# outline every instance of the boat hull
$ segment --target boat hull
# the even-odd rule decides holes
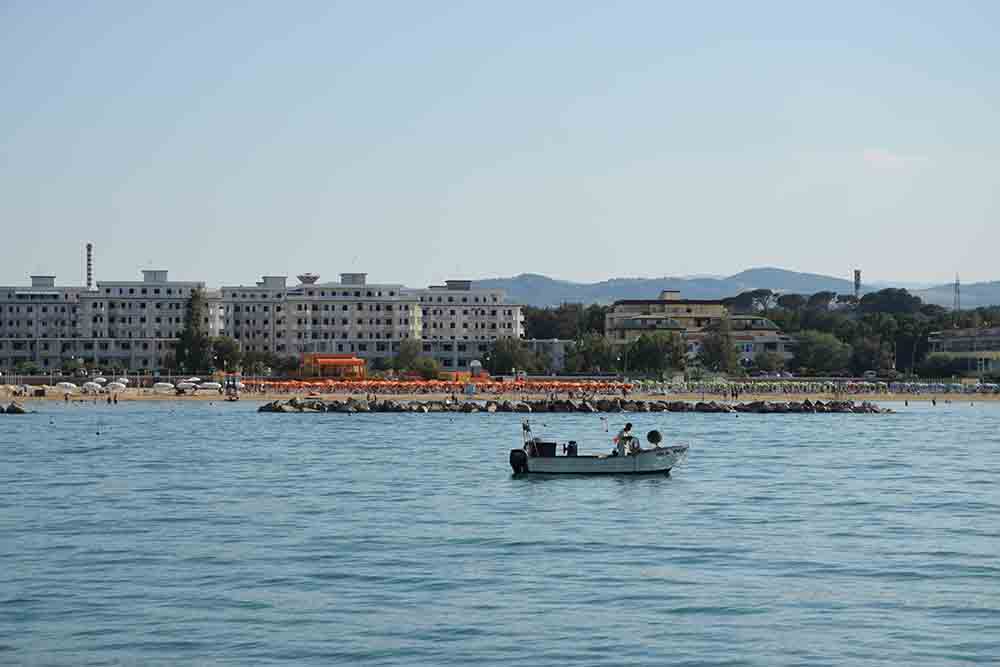
[[[687,444],[670,446],[645,450],[635,455],[621,456],[554,456],[545,457],[515,456],[520,450],[512,450],[511,464],[515,474],[544,474],[593,475],[612,474],[616,475],[631,474],[665,474],[686,459],[688,448]]]

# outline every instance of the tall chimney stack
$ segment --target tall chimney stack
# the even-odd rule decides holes
[[[86,284],[87,290],[92,289],[93,279],[93,263],[92,259],[93,243],[86,243]]]

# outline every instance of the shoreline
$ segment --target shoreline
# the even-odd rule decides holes
[[[638,392],[628,394],[628,401],[699,401],[731,404],[758,401],[784,402],[821,401],[845,401],[887,403],[924,402],[1000,402],[1000,394],[965,394],[947,393],[925,394],[767,393],[741,393],[738,399],[711,393],[687,393],[651,394]],[[181,396],[144,390],[129,389],[115,394],[85,395],[71,393],[67,402],[62,393],[48,392],[45,397],[15,396],[9,391],[0,391],[0,401],[20,403],[50,401],[78,403],[106,403],[109,396],[121,402],[163,401],[180,402],[227,402],[225,396],[212,392]],[[366,393],[320,392],[289,392],[242,393],[239,402],[268,402],[279,400],[318,398],[328,401],[365,398]],[[454,394],[457,402],[514,401],[538,401],[550,398],[550,393],[508,392],[501,394]],[[373,394],[378,400],[390,400],[400,402],[452,400],[452,393],[431,393]],[[590,400],[621,399],[621,395],[599,394]],[[558,394],[558,400],[567,399],[566,394]]]

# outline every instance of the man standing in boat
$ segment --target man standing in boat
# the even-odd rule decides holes
[[[616,451],[619,456],[626,456],[626,447],[633,437],[631,434],[632,423],[626,423],[625,427],[623,428],[613,440],[616,446]]]

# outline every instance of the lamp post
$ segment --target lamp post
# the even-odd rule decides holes
[[[628,350],[627,345],[622,347],[621,353],[617,356],[617,360],[620,364],[622,369],[622,373],[623,377],[627,374],[627,356]]]

